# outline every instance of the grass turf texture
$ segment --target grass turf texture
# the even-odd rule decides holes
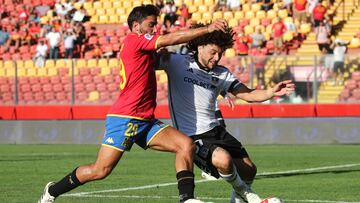
[[[44,185],[50,181],[57,181],[77,166],[93,162],[99,146],[91,145],[0,145],[0,202],[36,202],[42,192]],[[154,203],[177,202],[177,188],[173,163],[175,155],[167,153],[149,150],[145,151],[135,146],[130,153],[125,153],[122,159],[109,177],[104,180],[90,183],[78,188],[70,193],[87,192],[126,188],[167,183],[175,183],[170,185],[140,189],[95,193],[78,197],[62,196],[55,202],[95,202],[112,202],[135,203],[149,202]],[[257,177],[252,188],[262,197],[277,196],[288,202],[311,202],[307,200],[318,200],[317,202],[337,201],[354,202],[360,202],[360,165],[356,166],[309,171],[303,171],[285,174],[269,175],[261,175]],[[258,168],[258,173],[284,171],[350,164],[360,164],[360,145],[255,145],[257,146],[245,146]],[[230,186],[222,180],[218,181],[201,182],[196,184],[196,195],[208,202],[229,202]],[[195,167],[196,180],[201,180],[200,171]]]

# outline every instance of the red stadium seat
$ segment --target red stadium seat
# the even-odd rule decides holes
[[[62,92],[63,90],[63,85],[60,83],[56,84],[53,84],[53,91],[56,92]]]
[[[29,84],[36,84],[40,82],[38,77],[29,77]]]
[[[40,92],[42,89],[42,85],[38,83],[39,84],[32,84],[31,87],[31,91],[34,92]]]
[[[45,92],[45,99],[48,101],[54,100],[55,98],[55,93],[51,91],[49,92]]]
[[[93,82],[97,84],[99,84],[104,82],[104,77],[99,75],[95,75],[93,78]]]
[[[80,92],[85,90],[85,85],[83,83],[82,83],[75,84],[75,88],[74,86],[75,92]]]
[[[61,79],[60,81],[60,76],[55,75],[57,76],[52,76],[50,77],[50,81],[52,84],[56,84],[60,83]]]
[[[82,83],[87,84],[91,83],[92,81],[92,76],[88,75],[84,75],[86,76],[82,76],[81,79],[82,79]]]
[[[96,86],[96,89],[101,92],[108,90],[107,89],[107,88],[106,84],[102,83],[98,83]]]
[[[44,92],[52,92],[53,88],[52,90],[52,85],[50,84],[44,84],[42,88]]]
[[[96,85],[94,83],[90,83],[85,85],[85,89],[88,93],[89,92],[96,90]]]
[[[50,83],[50,77],[46,76],[42,76],[41,78],[40,76],[40,83],[42,84],[46,84]]]

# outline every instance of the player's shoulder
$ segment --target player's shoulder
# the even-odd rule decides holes
[[[223,74],[230,73],[229,69],[226,67],[222,65],[216,65],[213,69],[212,71],[214,72]]]

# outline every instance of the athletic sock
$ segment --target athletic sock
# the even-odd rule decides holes
[[[185,170],[177,173],[176,175],[178,183],[179,196],[180,202],[183,202],[189,199],[195,198],[194,197],[194,190],[195,186],[194,181],[194,176],[193,172]]]
[[[231,173],[229,174],[223,174],[219,173],[222,178],[232,185],[232,186],[236,192],[240,193],[240,192],[249,190],[249,188],[246,183],[242,180],[238,174],[236,169],[234,165]]]
[[[76,172],[77,168],[76,169],[72,171],[73,172],[67,175],[62,179],[53,185],[49,187],[48,191],[51,196],[58,197],[58,196],[67,192],[81,185],[83,185],[78,179],[76,176]]]

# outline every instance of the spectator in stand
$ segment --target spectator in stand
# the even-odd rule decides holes
[[[34,39],[38,39],[40,36],[40,31],[41,27],[40,26],[36,21],[32,21],[31,23],[30,21],[30,25],[28,29],[30,34],[33,40]]]
[[[80,55],[80,58],[83,58],[85,53],[87,38],[85,28],[81,23],[77,23],[75,26],[76,40],[76,47]]]
[[[164,6],[164,1],[162,0],[155,0],[154,6],[155,5],[159,10],[163,10],[162,9]]]
[[[274,40],[274,52],[275,54],[279,54],[282,52],[283,48],[283,36],[286,31],[286,27],[284,23],[282,21],[280,17],[277,17],[277,19],[275,23],[273,24],[272,29],[272,36]]]
[[[261,3],[262,1],[261,9],[265,11],[268,11],[273,8],[274,2],[271,0],[262,0]]]
[[[65,32],[64,37],[64,42],[65,54],[65,58],[71,59],[72,58],[73,58],[75,44],[76,40],[76,36],[72,29],[69,29],[69,30]]]
[[[307,0],[307,12],[308,20],[309,18],[312,22],[313,18],[313,11],[316,6],[318,2],[318,0]]]
[[[14,27],[13,27],[11,32],[10,33],[10,40],[8,40],[8,44],[7,47],[14,46],[15,46],[15,49],[18,49],[20,45],[20,42],[21,40],[18,26]]]
[[[343,83],[344,78],[343,75],[345,71],[344,63],[345,59],[345,55],[347,51],[347,45],[344,41],[340,39],[336,39],[334,43],[331,46],[333,49],[334,70],[333,72],[334,84],[335,85],[337,84],[342,85]]]
[[[52,27],[50,32],[46,35],[46,39],[47,39],[50,46],[50,53],[49,58],[52,59],[58,59],[59,57],[59,47],[61,39],[61,34],[55,30],[55,27]]]
[[[329,78],[331,78],[334,82],[334,78],[332,78],[333,74],[333,56],[330,51],[332,50],[323,47],[321,51],[322,51],[322,56],[321,61],[325,69],[326,73],[328,77]]]
[[[19,10],[19,14],[18,18],[20,22],[25,23],[26,23],[30,15],[29,9],[27,9],[25,5],[22,5],[21,8],[20,12]]]
[[[255,68],[255,72],[257,80],[257,88],[255,89],[265,89],[265,65],[267,60],[266,51],[267,50],[262,50],[261,47],[256,47],[256,48],[252,50],[251,55],[253,67]]]
[[[189,10],[185,3],[184,2],[180,8],[179,7],[180,15],[180,16],[184,18],[185,22],[190,18],[190,15]]]
[[[241,9],[241,1],[239,0],[227,0],[226,2],[227,10],[232,11],[237,11]]]
[[[94,45],[93,52],[93,57],[97,59],[102,58],[103,54],[103,52],[101,48],[99,43],[97,43]]]
[[[7,31],[4,30],[1,24],[0,25],[0,46],[6,45],[9,39],[10,35]]]
[[[225,0],[218,0],[213,9],[214,13],[216,11],[227,11],[227,1]]]
[[[289,16],[293,16],[293,9],[292,11],[293,4],[293,0],[283,0],[283,8],[287,10]]]
[[[313,15],[312,15],[314,23],[314,26],[317,27],[321,24],[320,23],[324,21],[325,20],[325,16],[327,11],[327,8],[322,5],[322,3],[318,3],[314,9],[313,10]]]
[[[306,23],[307,21],[307,11],[306,13],[307,5],[307,0],[294,0],[293,6],[293,10],[295,19],[296,19],[301,23]]]
[[[40,67],[44,67],[46,59],[48,48],[49,47],[45,44],[45,40],[43,39],[39,39],[39,42],[36,48],[36,53],[33,59],[36,66],[37,67],[42,68]]]
[[[32,38],[27,28],[25,27],[24,26],[20,32],[20,44],[23,45],[27,44],[30,49]]]
[[[81,8],[74,13],[72,20],[76,22],[84,22],[88,20],[89,20],[89,18],[86,10],[82,5]]]
[[[240,57],[239,62],[239,66],[242,68],[248,67],[247,66],[249,47],[251,42],[251,38],[249,36],[245,36],[244,31],[242,30],[240,30],[239,33],[236,38],[235,42],[237,49],[237,53]]]
[[[177,9],[175,5],[174,0],[166,0],[166,3],[162,10],[165,15],[164,17],[164,21],[166,21],[168,18],[170,21],[172,26],[174,24],[177,18],[176,13]]]
[[[255,32],[250,35],[251,37],[251,48],[263,47],[263,45],[266,40],[264,35],[261,31],[261,28],[259,27],[257,27]]]
[[[322,49],[324,48],[328,50],[330,49],[330,41],[331,31],[325,25],[323,21],[321,21],[319,25],[315,28],[316,40],[320,51],[324,50]]]

